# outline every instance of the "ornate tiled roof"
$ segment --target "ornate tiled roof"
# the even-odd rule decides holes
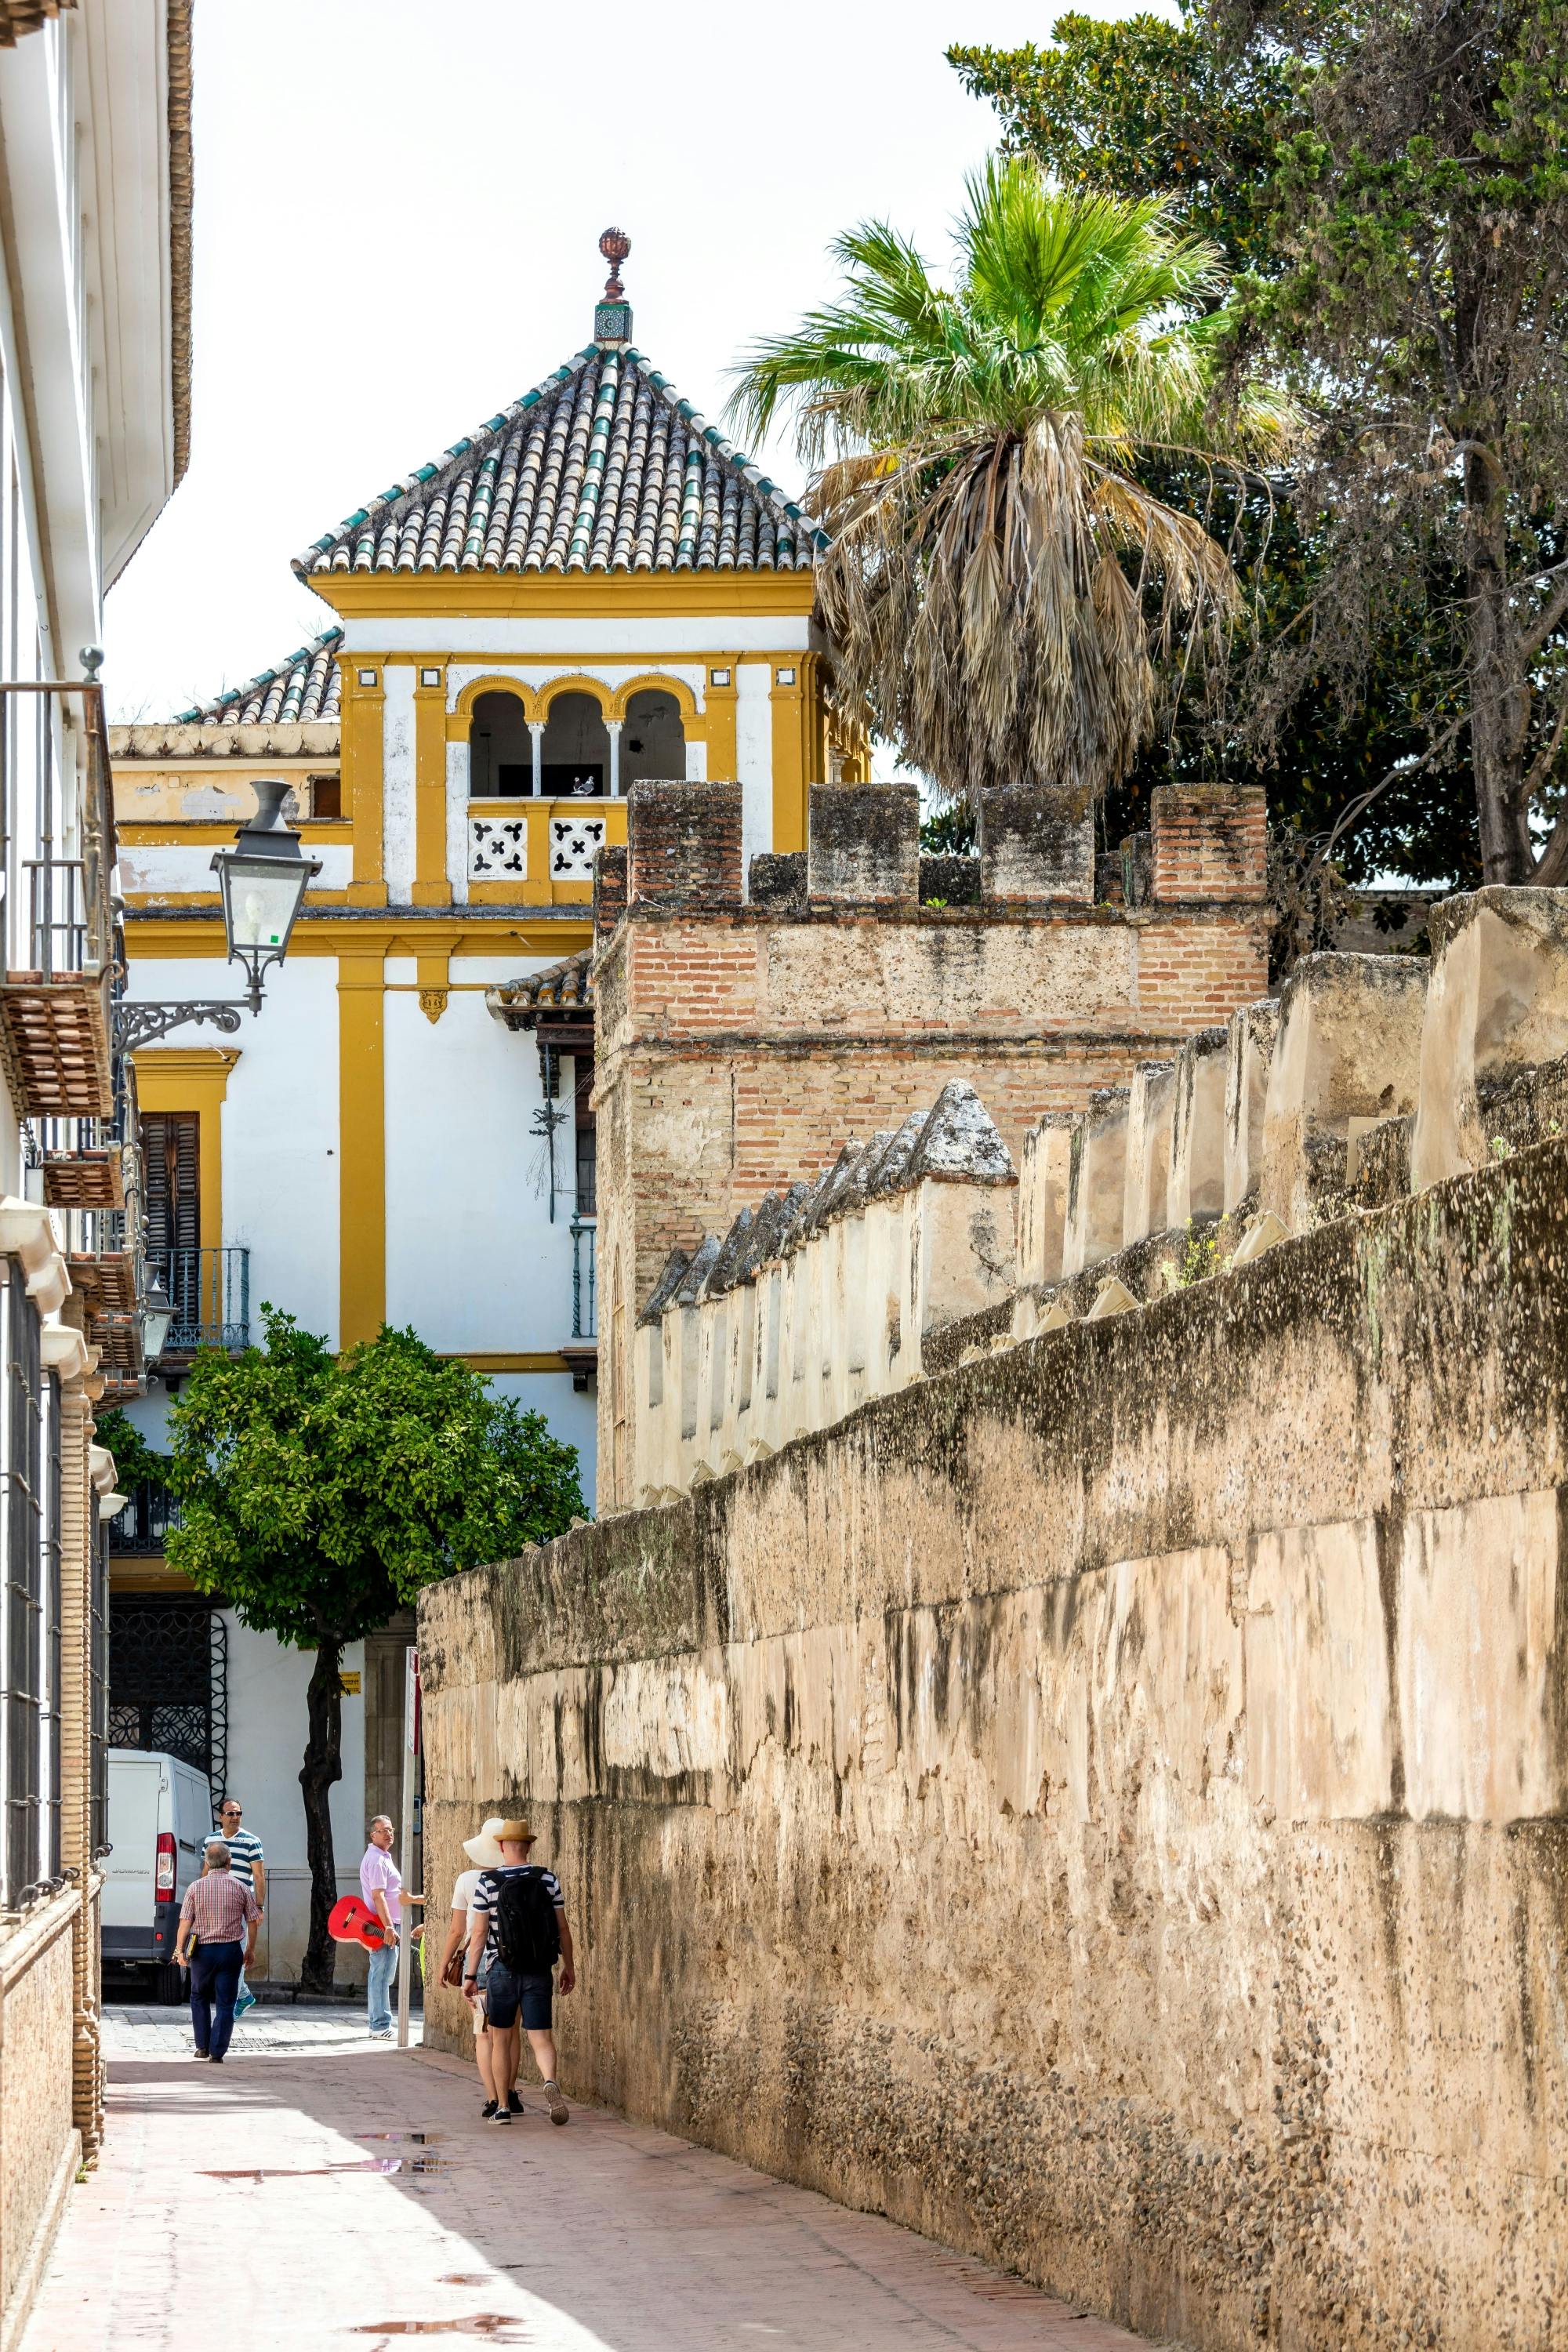
[[[174,724],[267,725],[335,721],[340,716],[340,674],[337,652],[343,632],[335,627],[316,637],[287,657],[280,667],[267,670],[238,687],[223,692],[205,704],[179,713]]]
[[[301,577],[335,572],[616,572],[810,569],[826,538],[811,520],[629,345],[595,344],[427,466],[393,485],[296,560]]]

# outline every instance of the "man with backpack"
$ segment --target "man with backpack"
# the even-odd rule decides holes
[[[536,1836],[526,1820],[502,1821],[496,1832],[502,1866],[482,1873],[468,1906],[471,1924],[463,1967],[463,1992],[471,2004],[477,1999],[481,1961],[488,1972],[484,1997],[492,2042],[492,2079],[507,2085],[515,2080],[521,2055],[521,2033],[525,2031],[541,2073],[552,2123],[564,2126],[570,2116],[555,2079],[556,2057],[552,2033],[552,1969],[560,1958],[559,1990],[564,1997],[574,1986],[573,1945],[561,1887],[552,1873],[528,1861]],[[494,2121],[510,2125],[510,2105],[500,2104]]]

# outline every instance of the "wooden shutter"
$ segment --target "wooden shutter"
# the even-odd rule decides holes
[[[151,1259],[168,1259],[174,1253],[200,1247],[200,1202],[199,1117],[193,1113],[142,1114],[140,1121],[146,1171],[146,1251]]]

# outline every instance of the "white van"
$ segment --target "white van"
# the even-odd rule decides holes
[[[111,1748],[108,1759],[110,1851],[101,1901],[101,1949],[104,1959],[154,1969],[156,1999],[174,2003],[184,1998],[184,1979],[173,1959],[180,1906],[191,1881],[200,1874],[205,1841],[214,1834],[211,1790],[205,1773],[167,1753]]]

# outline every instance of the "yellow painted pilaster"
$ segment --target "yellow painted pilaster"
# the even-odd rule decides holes
[[[348,891],[350,904],[384,907],[387,898],[384,863],[384,682],[379,664],[359,664],[346,657],[341,667],[341,772],[343,805],[353,823],[353,877]]]
[[[445,907],[451,904],[451,890],[446,869],[447,793],[447,726],[445,670],[422,665],[417,668],[415,693],[416,823],[416,874],[411,895],[415,906]],[[437,683],[424,684],[426,676],[435,676]]]
[[[141,1049],[133,1055],[139,1110],[144,1113],[194,1113],[199,1119],[199,1203],[200,1245],[204,1250],[222,1247],[222,1108],[230,1074],[240,1057],[240,1048],[153,1047]]]
[[[806,767],[804,718],[805,656],[784,662],[774,661],[770,696],[772,707],[773,809],[773,847],[777,852],[797,851],[806,847]]]
[[[385,1263],[384,946],[355,943],[339,953],[340,1055],[340,1348],[375,1337],[385,1317]]]
[[[705,688],[707,772],[710,781],[732,782],[738,778],[738,761],[736,719],[737,694],[736,680],[737,656],[725,655],[710,658]],[[714,684],[714,672],[728,670],[728,685]]]

